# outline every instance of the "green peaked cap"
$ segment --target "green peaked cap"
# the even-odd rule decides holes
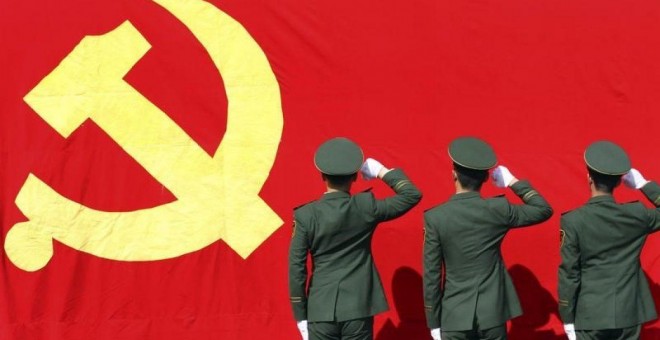
[[[481,139],[473,137],[461,137],[452,141],[449,146],[449,155],[453,162],[465,168],[476,170],[488,170],[494,167],[497,163],[497,158],[491,146]]]
[[[363,152],[357,144],[347,138],[337,137],[324,142],[317,150],[315,154],[314,161],[317,168],[320,172],[329,175],[351,175],[357,173],[361,167],[364,160]]]
[[[591,144],[586,150],[584,154],[584,158],[587,165],[592,170],[605,175],[622,175],[628,172],[631,168],[631,163],[629,158],[625,151],[618,145],[608,141],[598,141]]]

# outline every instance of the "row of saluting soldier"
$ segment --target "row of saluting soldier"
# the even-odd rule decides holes
[[[365,160],[360,146],[345,138],[333,138],[322,144],[316,151],[314,161],[328,189],[321,198],[294,209],[294,224],[289,253],[289,282],[291,303],[299,331],[304,340],[347,339],[373,339],[373,316],[388,309],[381,282],[371,254],[371,239],[378,223],[399,217],[416,205],[422,198],[421,192],[400,169],[388,169],[374,159]],[[549,204],[527,181],[517,180],[505,166],[497,166],[496,155],[487,143],[477,138],[465,137],[453,140],[449,147],[456,193],[446,202],[424,212],[423,282],[426,320],[433,340],[476,339],[506,339],[506,321],[522,314],[517,294],[501,257],[502,240],[509,229],[537,224],[549,219],[553,212]],[[660,230],[660,187],[633,168],[625,151],[613,142],[599,141],[590,145],[585,152],[591,195],[588,203],[561,216],[561,263],[559,267],[559,313],[568,339],[639,339],[641,324],[656,318],[655,308],[646,277],[641,269],[639,257],[647,236]],[[396,194],[384,199],[376,199],[370,191],[351,195],[350,189],[360,171],[365,179],[381,178]],[[611,193],[622,181],[626,186],[640,190],[657,207],[651,210],[638,202],[622,204],[616,203]],[[496,186],[510,188],[525,204],[511,204],[505,197],[481,198],[481,186],[491,175]],[[307,276],[307,255],[312,257],[312,274]]]

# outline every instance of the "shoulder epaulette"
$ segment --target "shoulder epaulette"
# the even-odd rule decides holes
[[[640,201],[638,200],[633,200],[635,201],[631,201],[623,203],[621,204],[629,204],[640,203]]]
[[[310,201],[306,203],[300,205],[293,208],[294,211],[305,206],[310,204],[316,202],[316,200],[311,200],[313,201]]]
[[[505,194],[498,194],[500,195],[493,196],[488,198],[488,199],[492,199],[505,197]]]
[[[443,205],[445,203],[441,203],[426,209],[426,210],[423,211],[423,213],[425,213],[429,211],[439,207]]]

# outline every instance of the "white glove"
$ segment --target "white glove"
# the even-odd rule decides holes
[[[568,339],[571,340],[576,340],[576,335],[575,331],[574,324],[564,324],[564,329]]]
[[[384,167],[381,163],[371,158],[368,158],[364,163],[361,168],[360,170],[362,173],[364,179],[366,180],[370,180],[376,178],[380,172]]]
[[[307,320],[304,320],[297,322],[297,326],[301,335],[303,340],[308,340],[309,335],[308,334],[307,324]]]
[[[431,329],[431,335],[433,339],[434,340],[441,340],[441,329],[439,328],[434,328],[436,329]]]
[[[622,177],[623,183],[628,187],[634,189],[639,189],[641,188],[649,182],[643,177],[639,171],[633,168],[627,173]]]
[[[515,178],[507,168],[503,166],[498,166],[493,170],[492,176],[495,186],[502,188],[508,187]]]

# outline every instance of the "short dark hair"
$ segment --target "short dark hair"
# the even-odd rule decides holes
[[[620,186],[622,175],[606,175],[595,171],[588,167],[587,169],[596,189],[597,190],[603,192],[610,193],[610,195],[619,184]]]
[[[328,182],[330,186],[335,187],[341,187],[347,185],[351,183],[356,180],[357,174],[356,172],[356,174],[346,175],[334,175],[322,174],[322,178]]]
[[[485,181],[487,181],[489,174],[488,170],[480,170],[470,169],[459,165],[454,162],[454,169],[456,173],[458,181],[463,188],[468,190],[475,191],[479,191]]]

